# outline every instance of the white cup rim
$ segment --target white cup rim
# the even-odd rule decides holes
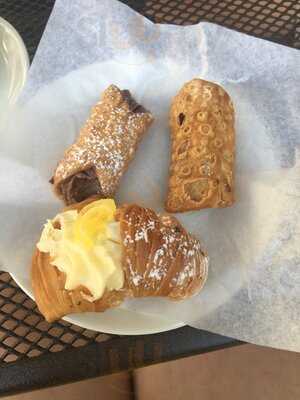
[[[9,31],[10,35],[12,35],[17,44],[16,53],[18,53],[18,55],[20,59],[22,67],[22,74],[20,79],[18,83],[18,87],[12,102],[13,103],[16,101],[19,96],[21,91],[25,84],[30,63],[28,53],[26,47],[22,38],[18,32],[8,21],[1,17],[0,18],[0,26],[2,26],[7,30]]]

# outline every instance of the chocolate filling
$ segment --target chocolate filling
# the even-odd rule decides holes
[[[66,204],[69,205],[75,203],[80,202],[88,198],[93,195],[101,194],[101,187],[98,180],[97,176],[93,167],[73,175],[66,179],[61,183],[59,188],[62,195]]]
[[[148,111],[142,106],[143,105],[138,104],[132,96],[129,90],[126,89],[121,91],[123,98],[123,100],[127,102],[129,106],[130,111],[134,113],[144,113]]]

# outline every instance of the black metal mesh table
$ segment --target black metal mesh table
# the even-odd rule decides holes
[[[167,333],[137,337],[119,337],[86,330],[63,321],[52,324],[46,323],[38,311],[34,302],[21,291],[7,273],[0,273],[0,395],[77,380],[168,360],[230,346],[239,343],[232,339],[186,327]],[[139,1],[128,0],[123,1],[153,21],[161,23],[193,24],[203,20],[217,23],[230,28],[296,48],[300,48],[300,0],[285,1],[279,0],[152,0]],[[0,15],[13,24],[22,35],[32,60],[55,0],[0,0]]]

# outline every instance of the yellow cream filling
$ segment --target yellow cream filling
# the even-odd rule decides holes
[[[124,276],[121,262],[122,250],[119,223],[115,221],[114,217],[116,210],[116,206],[114,201],[110,199],[101,199],[93,202],[84,207],[79,213],[77,210],[71,210],[60,213],[52,220],[48,220],[44,227],[40,240],[37,245],[38,249],[42,252],[46,252],[50,254],[51,264],[55,266],[66,275],[65,289],[69,290],[73,290],[81,285],[87,288],[92,296],[84,296],[90,301],[94,301],[102,297],[105,290],[117,290],[123,287],[124,281]]]

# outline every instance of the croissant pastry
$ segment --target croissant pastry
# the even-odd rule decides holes
[[[99,195],[103,198],[113,197],[117,189],[120,180],[134,156],[139,142],[153,120],[152,114],[143,107],[136,103],[128,90],[120,90],[116,85],[110,85],[103,93],[99,102],[92,108],[90,116],[81,130],[77,141],[66,150],[62,159],[58,164],[51,181],[57,196],[63,200],[66,205],[82,201],[93,195]]]
[[[175,218],[167,215],[159,215],[150,209],[141,207],[135,204],[125,205],[116,209],[113,199],[100,200],[95,197],[67,208],[46,224],[33,256],[31,270],[32,284],[37,305],[47,321],[51,322],[71,313],[93,311],[101,312],[109,308],[118,306],[125,298],[159,296],[175,300],[185,299],[198,292],[204,286],[208,269],[208,258],[201,248],[200,242],[187,232]]]
[[[234,203],[234,169],[235,147],[234,114],[233,106],[230,97],[223,88],[214,83],[199,79],[194,79],[185,84],[178,94],[173,99],[170,112],[170,121],[172,148],[168,193],[166,203],[166,211],[171,212],[182,212],[195,209],[228,207]]]

